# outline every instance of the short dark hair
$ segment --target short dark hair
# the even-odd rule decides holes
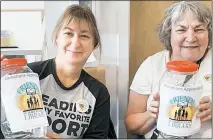
[[[81,21],[83,20],[87,22],[88,23],[90,28],[92,32],[92,34],[94,38],[94,48],[98,47],[99,46],[101,47],[100,35],[98,30],[96,20],[94,15],[89,7],[82,7],[79,5],[77,5],[73,4],[75,5],[70,5],[70,6],[66,8],[60,17],[54,29],[52,36],[52,40],[54,44],[55,45],[56,45],[56,41],[59,33],[61,29],[64,25],[68,25],[72,20],[76,20]]]

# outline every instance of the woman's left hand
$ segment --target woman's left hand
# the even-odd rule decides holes
[[[201,119],[201,123],[205,122],[212,119],[212,114],[211,116],[212,112],[212,103],[209,97],[207,96],[203,96],[205,97],[202,97],[200,101],[198,106],[198,110],[201,111],[197,114],[197,118],[200,118]]]

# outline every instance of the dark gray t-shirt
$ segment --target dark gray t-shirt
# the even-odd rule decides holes
[[[110,97],[107,89],[104,84],[103,84],[91,76],[83,70],[82,71],[78,80],[75,84],[68,88],[67,88],[61,83],[56,74],[55,65],[55,59],[49,59],[49,60],[31,63],[27,65],[33,70],[33,71],[39,75],[40,82],[43,102],[48,118],[49,125],[47,131],[51,134],[55,134],[62,138],[107,138],[109,126],[110,110]]]

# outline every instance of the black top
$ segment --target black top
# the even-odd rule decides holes
[[[110,96],[107,89],[104,84],[103,84],[83,70],[81,72],[80,77],[75,84],[68,88],[63,85],[59,79],[56,74],[55,59],[49,59],[49,60],[31,63],[28,65],[33,72],[37,73],[39,77],[42,96],[43,102],[46,112],[49,124],[47,131],[49,134],[53,134],[63,138],[107,138],[108,133],[109,129],[110,115]]]

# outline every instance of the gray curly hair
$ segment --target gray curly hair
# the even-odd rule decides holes
[[[172,51],[171,43],[170,38],[171,40],[171,30],[173,23],[176,23],[183,15],[186,11],[188,12],[192,12],[197,18],[199,22],[203,23],[206,27],[208,31],[208,35],[209,41],[208,45],[210,49],[211,48],[212,42],[212,17],[210,9],[209,9],[201,3],[200,2],[186,1],[183,1],[175,3],[168,8],[165,13],[165,16],[163,20],[158,27],[157,32],[157,34],[160,40],[165,46],[167,50]]]

